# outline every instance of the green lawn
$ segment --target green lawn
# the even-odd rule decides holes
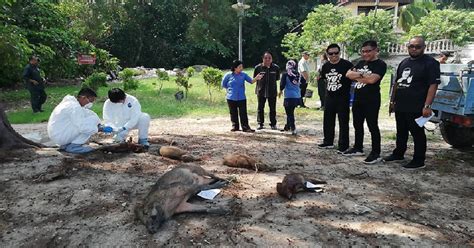
[[[201,117],[224,116],[228,115],[228,110],[225,98],[225,90],[213,90],[213,102],[209,101],[208,90],[201,76],[197,74],[189,80],[192,86],[189,92],[188,98],[180,102],[174,100],[174,93],[178,92],[178,87],[175,83],[173,78],[164,83],[162,91],[159,96],[157,78],[140,80],[140,85],[138,89],[128,93],[138,98],[142,106],[142,111],[150,114],[152,118],[163,117],[180,117],[184,116],[193,117]],[[79,90],[80,86],[47,87],[48,100],[44,106],[45,112],[41,113],[33,114],[29,105],[29,94],[27,90],[7,91],[0,92],[0,98],[8,103],[7,115],[10,122],[14,124],[27,123],[37,123],[47,121],[53,109],[62,99],[67,94],[75,95]],[[100,88],[98,92],[99,96],[92,109],[100,116],[102,115],[102,108],[103,104],[107,98],[107,90],[113,87],[121,87],[121,84],[112,84],[107,87]],[[256,86],[247,84],[246,90],[248,105],[248,109],[250,118],[256,115],[257,101],[254,91]],[[382,108],[380,116],[384,117],[388,116],[389,73],[382,83]],[[322,112],[313,109],[298,109],[297,115],[301,117],[305,117],[310,115],[322,119]],[[317,89],[313,86],[308,87],[314,91],[313,99],[308,99],[309,106],[313,108],[318,100]],[[280,120],[285,116],[281,98],[277,103],[277,114]],[[253,69],[246,69],[247,74],[252,75]]]

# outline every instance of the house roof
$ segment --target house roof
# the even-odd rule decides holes
[[[352,3],[366,3],[371,5],[375,5],[375,0],[339,0],[338,3],[338,5],[343,6]],[[379,0],[380,3],[384,2],[393,3],[398,3],[400,6],[403,5],[409,4],[414,2],[414,0]]]

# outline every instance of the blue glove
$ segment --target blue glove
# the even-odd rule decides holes
[[[100,124],[98,126],[98,131],[101,132],[107,133],[111,133],[113,132],[113,128],[109,126],[105,126]]]

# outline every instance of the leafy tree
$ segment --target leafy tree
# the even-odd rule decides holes
[[[351,16],[348,10],[331,4],[320,5],[314,9],[303,23],[303,32],[300,34],[290,33],[286,35],[282,42],[282,46],[289,50],[284,54],[289,59],[294,58],[301,53],[302,50],[307,50],[315,55],[321,53],[329,43],[338,43],[344,45],[350,55],[356,54],[364,41],[371,39],[377,40],[383,49],[387,42],[393,42],[395,38],[392,25],[392,17],[390,13],[379,9],[376,16],[373,11],[367,15]]]
[[[474,1],[472,0],[435,0],[435,2],[439,4],[439,6],[443,8],[448,7],[452,8],[465,9],[471,9],[471,11],[474,7]]]
[[[210,101],[212,101],[212,94],[211,90],[214,88],[215,89],[220,89],[220,85],[223,75],[222,71],[216,68],[210,67],[206,67],[208,68],[203,69],[202,74],[204,81],[206,84],[208,88],[208,92]]]
[[[417,35],[422,35],[428,40],[449,39],[453,40],[454,43],[458,45],[464,45],[474,37],[474,12],[468,11],[449,9],[445,9],[443,10],[436,10],[431,12],[426,16],[421,19],[419,24],[415,25],[408,34],[407,38]]]
[[[430,11],[436,9],[436,5],[433,1],[429,0],[415,0],[414,3],[403,6],[400,9],[400,15],[398,21],[398,23],[402,28],[405,32],[410,32],[411,27],[419,23],[421,18],[429,14]]]

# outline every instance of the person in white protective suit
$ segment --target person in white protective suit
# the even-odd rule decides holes
[[[127,94],[122,90],[118,88],[109,89],[108,95],[109,99],[104,103],[103,110],[103,118],[106,125],[111,126],[116,133],[113,139],[118,142],[124,142],[130,130],[134,129],[138,129],[139,138],[138,143],[143,145],[146,149],[150,146],[148,139],[148,133],[150,122],[150,115],[141,112],[141,106],[138,100],[134,96]]]
[[[56,106],[49,119],[47,128],[48,134],[51,140],[59,145],[61,150],[72,153],[85,153],[93,151],[93,148],[85,144],[91,136],[99,131],[105,132],[107,133],[112,131],[112,127],[105,127],[100,125],[100,120],[97,114],[90,110],[97,96],[93,90],[88,88],[81,89],[76,97],[69,95],[65,96],[59,105]]]

